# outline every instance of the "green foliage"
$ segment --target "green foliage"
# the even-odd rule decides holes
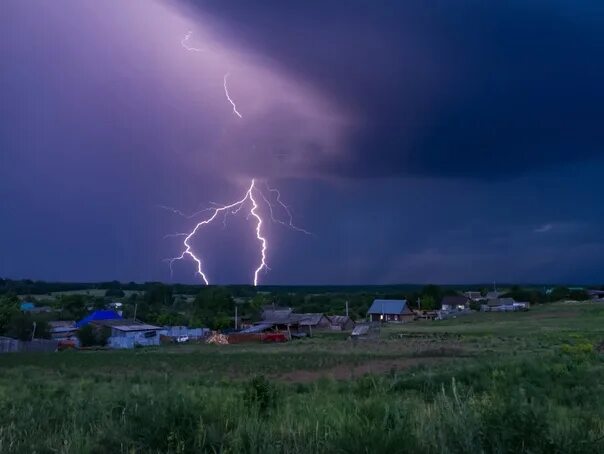
[[[435,299],[431,294],[426,294],[421,300],[420,304],[421,310],[434,310],[438,309],[439,305]]]
[[[279,395],[276,386],[261,374],[253,378],[245,385],[243,397],[247,407],[257,410],[259,413],[264,414],[270,409],[275,407],[277,403]]]
[[[77,333],[78,338],[82,347],[88,347],[96,345],[97,340],[96,338],[96,334],[93,327],[89,324],[79,329]]]
[[[480,311],[482,302],[471,300],[469,304],[470,309],[474,311]]]
[[[87,308],[88,297],[78,294],[69,294],[67,295],[61,295],[57,301],[57,305],[62,309],[61,317],[64,319],[78,320],[84,317],[88,313]]]
[[[45,338],[49,338],[50,334],[48,324],[42,317],[35,317],[28,313],[23,313],[19,311],[11,316],[5,328],[5,332],[6,336],[25,341],[29,341],[34,337],[40,339]]]
[[[81,347],[102,346],[107,345],[108,339],[110,336],[110,329],[106,327],[100,328],[100,329],[88,324],[79,329],[77,334]]]
[[[2,296],[0,299],[0,334],[6,334],[9,324],[10,320],[19,313],[19,299],[15,296]]]

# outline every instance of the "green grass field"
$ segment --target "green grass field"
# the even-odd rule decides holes
[[[189,345],[127,351],[95,351],[46,354],[7,354],[0,356],[0,453],[34,452],[38,453],[239,452],[412,452],[416,453],[471,452],[600,452],[604,451],[604,355],[599,350],[604,337],[604,307],[593,304],[550,304],[522,313],[477,314],[446,321],[425,321],[383,328],[380,339],[353,343],[341,334],[325,334],[287,344]]]

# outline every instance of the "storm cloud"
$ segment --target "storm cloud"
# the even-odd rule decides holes
[[[333,100],[355,119],[355,129],[345,156],[331,155],[320,169],[328,172],[360,177],[391,175],[427,175],[489,178],[603,156],[604,150],[604,129],[600,126],[604,113],[604,58],[604,6],[598,2],[577,2],[571,6],[565,2],[517,1],[491,4],[477,1],[345,2],[334,0],[295,2],[234,0],[230,2],[190,1],[206,14],[211,14],[227,24],[239,41],[272,57],[291,73],[308,81],[327,98]]]

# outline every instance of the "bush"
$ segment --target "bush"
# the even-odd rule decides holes
[[[278,397],[278,393],[275,385],[268,380],[263,375],[259,375],[250,380],[246,385],[244,393],[244,401],[248,408],[256,409],[261,413],[265,413],[271,408],[275,407]]]

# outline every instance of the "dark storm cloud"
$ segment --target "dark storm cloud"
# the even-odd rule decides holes
[[[604,7],[601,2],[566,2],[518,1],[501,3],[470,1],[365,2],[328,0],[296,2],[190,1],[203,12],[221,20],[241,44],[272,56],[289,73],[311,82],[326,98],[335,100],[357,123],[344,158],[337,153],[317,164],[317,171],[352,176],[372,176],[405,174],[474,177],[498,177],[542,167],[589,159],[604,153],[604,129],[600,123],[604,115],[604,32]]]

